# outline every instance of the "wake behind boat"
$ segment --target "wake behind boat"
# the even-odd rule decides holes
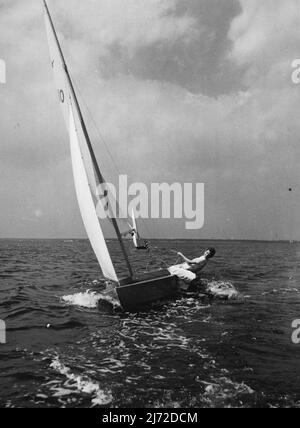
[[[114,284],[114,290],[124,310],[135,310],[146,304],[159,300],[172,297],[179,292],[179,282],[176,276],[170,274],[168,270],[160,270],[140,275],[133,270],[123,238],[126,232],[121,230],[123,226],[117,217],[107,188],[106,183],[97,161],[70,74],[64,57],[46,1],[44,0],[46,26],[52,67],[65,122],[69,133],[73,173],[76,192],[79,206],[84,225],[90,242],[105,278]],[[104,210],[109,213],[109,217],[122,252],[123,260],[128,272],[128,276],[124,280],[119,277],[108,249],[97,210],[100,202]]]

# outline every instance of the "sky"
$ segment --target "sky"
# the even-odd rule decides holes
[[[194,231],[185,230],[185,220],[149,221],[150,237],[212,239],[300,239],[299,157],[300,153],[300,87],[291,80],[293,60],[300,58],[300,0],[84,0],[47,0],[75,84],[100,165],[111,181],[116,173],[96,130],[95,123],[110,150],[120,173],[127,174],[130,182],[159,183],[205,183],[205,223],[202,229]],[[1,111],[0,118],[0,238],[86,238],[78,208],[73,182],[68,139],[53,82],[44,23],[42,2],[38,0],[0,0],[0,56],[7,64],[7,83],[0,86]],[[148,234],[141,224],[142,234]]]

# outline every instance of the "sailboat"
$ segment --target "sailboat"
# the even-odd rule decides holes
[[[114,293],[118,298],[123,309],[127,311],[137,310],[150,303],[175,296],[179,291],[179,284],[176,276],[171,275],[167,269],[141,274],[134,272],[117,218],[113,209],[113,205],[107,188],[105,179],[98,164],[75,90],[51,16],[47,3],[43,0],[45,9],[45,20],[52,67],[54,75],[60,103],[69,135],[74,182],[79,206],[82,218],[88,237],[105,279],[111,284]],[[104,236],[102,223],[97,212],[99,201],[110,215],[110,219],[119,245],[128,274],[125,278],[120,278],[116,270]]]
[[[133,208],[132,210],[132,225],[131,234],[134,246],[136,250],[147,250],[149,249],[149,245],[147,240],[146,242],[145,240],[144,245],[141,245],[140,239],[141,239],[138,231],[137,224],[135,217],[135,214]]]

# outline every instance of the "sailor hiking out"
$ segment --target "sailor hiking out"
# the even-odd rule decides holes
[[[217,251],[213,248],[210,248],[205,251],[203,255],[197,258],[191,260],[186,257],[181,253],[177,253],[184,261],[184,263],[172,266],[168,269],[171,274],[176,276],[180,279],[189,284],[198,279],[198,275],[203,269],[207,265],[208,261],[214,257]]]

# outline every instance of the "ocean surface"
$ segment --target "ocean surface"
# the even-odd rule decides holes
[[[217,256],[203,272],[203,284],[232,284],[238,291],[238,296],[231,300],[208,299],[199,292],[182,296],[168,302],[160,302],[139,313],[124,313],[116,301],[109,300],[104,292],[105,285],[88,241],[82,240],[67,241],[1,240],[0,245],[0,318],[7,324],[7,345],[0,345],[0,407],[187,407],[300,407],[300,345],[294,345],[291,340],[293,319],[300,319],[300,243],[172,241],[155,241],[152,259],[144,253],[130,252],[137,271],[176,264],[176,255],[172,251],[181,251],[191,257],[197,256],[208,246],[216,246]],[[120,272],[124,269],[117,243],[112,240],[109,245]]]

